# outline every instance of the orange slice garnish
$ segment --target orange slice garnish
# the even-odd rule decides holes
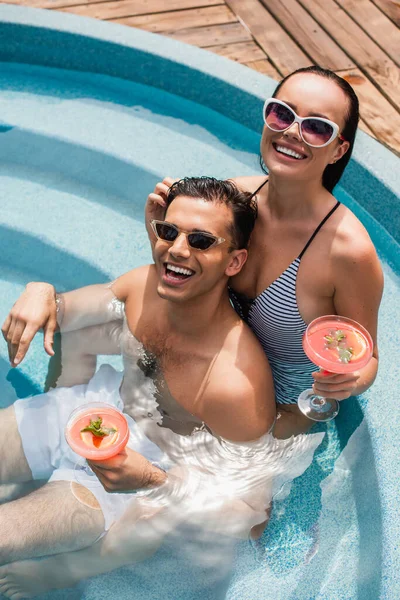
[[[348,347],[352,349],[352,356],[351,361],[355,362],[361,359],[365,354],[367,350],[367,344],[365,339],[358,331],[352,330],[354,331],[346,331],[346,340]]]

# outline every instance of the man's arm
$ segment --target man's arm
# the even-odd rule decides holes
[[[157,487],[166,482],[167,476],[166,472],[149,461],[142,455],[129,448],[125,448],[121,453],[109,459],[100,461],[88,461],[91,467],[98,477],[105,490],[110,493],[117,492],[127,492]]]
[[[28,283],[24,291],[13,306],[2,326],[2,334],[7,344],[10,363],[14,368],[23,359],[33,338],[39,329],[44,329],[44,349],[50,356],[54,356],[53,345],[54,333],[57,327],[57,310],[55,288],[50,284],[38,282]]]
[[[61,332],[69,332],[122,319],[123,315],[123,307],[117,299],[124,300],[124,283],[127,277],[123,276],[111,284],[101,284],[93,285],[58,295],[53,285],[42,282],[34,282],[28,283],[24,291],[13,306],[2,327],[3,336],[8,345],[9,357],[12,366],[17,366],[24,358],[35,335],[40,329],[44,330],[44,349],[50,356],[54,355],[53,346],[54,334],[58,327]]]

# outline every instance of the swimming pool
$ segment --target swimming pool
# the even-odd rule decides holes
[[[1,320],[27,280],[50,279],[60,290],[109,279],[151,258],[143,227],[143,204],[148,192],[162,176],[211,174],[220,177],[256,173],[262,99],[271,93],[274,83],[256,73],[193,48],[141,32],[66,15],[2,6],[0,37],[0,100],[1,254],[0,316]],[[311,468],[294,485],[290,497],[279,505],[259,546],[241,545],[227,596],[229,600],[266,600],[271,597],[293,600],[394,600],[399,584],[397,471],[400,457],[398,411],[395,386],[399,378],[399,361],[394,358],[400,334],[396,311],[399,302],[400,244],[399,184],[394,180],[400,161],[368,137],[360,135],[353,162],[338,193],[364,222],[376,244],[385,270],[385,290],[380,323],[380,349],[382,359],[379,378],[368,395],[344,403],[337,421],[328,426],[326,439]],[[218,590],[197,578],[172,570],[161,550],[145,572],[127,569],[82,585],[75,591],[53,593],[48,597],[96,599],[112,593],[122,599],[130,597],[133,585],[136,598],[187,600],[220,598],[225,581]],[[18,370],[8,371],[5,347],[1,347],[2,406],[42,388],[47,362],[37,339],[29,359]]]

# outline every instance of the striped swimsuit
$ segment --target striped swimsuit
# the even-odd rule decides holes
[[[300,314],[297,303],[296,292],[296,283],[298,271],[302,257],[317,234],[325,223],[339,206],[339,201],[319,224],[299,255],[289,266],[273,283],[254,299],[250,299],[232,289],[229,290],[232,304],[240,316],[248,323],[260,342],[269,361],[273,375],[277,403],[284,404],[296,404],[299,395],[302,391],[311,387],[313,380],[311,373],[316,371],[317,367],[307,358],[302,347],[302,338],[307,326]],[[255,191],[254,195],[265,185],[266,181]]]

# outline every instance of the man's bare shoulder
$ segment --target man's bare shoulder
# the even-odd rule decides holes
[[[125,302],[133,295],[136,297],[145,295],[147,286],[156,275],[155,266],[153,265],[145,265],[134,269],[122,275],[114,281],[111,287],[116,296],[121,300]]]
[[[273,381],[269,364],[259,343],[247,325],[242,322],[230,332],[225,341],[224,346],[219,354],[211,372],[204,400],[204,418],[214,432],[222,437],[235,441],[247,441],[257,439],[269,430],[275,420],[275,399]]]

